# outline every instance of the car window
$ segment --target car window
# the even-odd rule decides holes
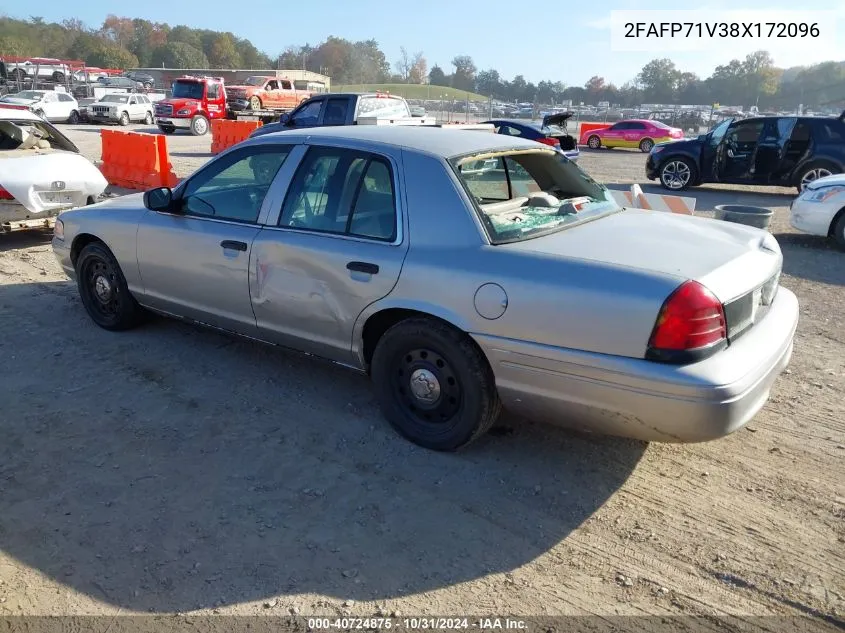
[[[796,118],[792,117],[784,117],[776,119],[776,135],[779,140],[784,141],[789,139],[794,126],[796,122]]]
[[[514,152],[503,151],[497,156],[486,154],[452,158],[448,161],[455,168],[492,243],[499,244],[531,238],[565,228],[621,210],[609,190],[598,183],[559,153],[546,150]]]
[[[518,128],[511,126],[505,125],[501,127],[500,133],[501,133],[513,136],[522,136],[522,131]]]
[[[310,126],[317,125],[323,101],[321,100],[316,100],[307,104],[294,114],[291,120],[295,125],[306,126]]]
[[[620,122],[613,125],[608,129],[614,131],[629,129],[628,128],[628,124],[624,122]]]
[[[755,121],[741,123],[731,130],[731,135],[735,138],[736,142],[743,143],[756,143],[760,136],[764,125],[764,120],[757,120]]]
[[[63,93],[59,93],[58,96],[59,100],[65,102],[72,102],[73,100],[71,96]]]
[[[410,117],[410,111],[406,101],[401,98],[382,95],[378,96],[361,96],[358,103],[358,117],[379,117],[386,118],[395,117],[397,118]]]
[[[189,180],[182,195],[182,205],[184,212],[190,215],[251,223],[256,222],[265,196],[277,172],[290,152],[290,146],[269,145],[258,147],[252,147],[233,153],[213,162]]]
[[[216,83],[209,83],[207,89],[207,99],[218,99],[220,96],[221,85]]]
[[[129,103],[130,105],[137,104],[137,98],[135,97],[131,97],[129,101]]]
[[[731,118],[726,120],[718,124],[711,130],[710,135],[709,144],[714,147],[719,146],[732,122]]]
[[[346,123],[349,103],[349,100],[344,98],[333,98],[327,100],[326,109],[323,118],[324,125],[342,125]]]
[[[393,241],[396,231],[396,208],[392,174],[386,159],[364,152],[329,147],[312,147],[299,167],[284,201],[279,226],[338,234],[354,235],[378,240]]]
[[[277,80],[272,80],[268,81],[265,87],[266,90],[271,91],[279,90],[279,85]]]
[[[635,130],[644,130],[646,129],[646,125],[642,123],[636,122],[630,122],[632,123],[628,123],[628,129]]]

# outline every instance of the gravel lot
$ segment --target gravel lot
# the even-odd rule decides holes
[[[110,334],[94,326],[54,260],[48,234],[18,234],[0,238],[0,283],[2,442],[0,446],[0,614],[100,614],[195,611],[246,614],[329,613],[476,614],[667,614],[808,615],[839,629],[845,623],[845,256],[820,239],[794,234],[786,223],[791,190],[707,186],[693,191],[703,215],[722,202],[758,204],[775,208],[774,232],[786,255],[783,284],[797,293],[803,309],[793,361],[762,413],[745,429],[716,443],[676,446],[581,435],[508,417],[491,435],[456,456],[425,452],[398,438],[382,421],[365,378],[325,363],[163,319],[128,333]],[[606,183],[643,182],[644,155],[632,150],[583,152],[581,166]],[[177,175],[184,176],[208,159],[209,137],[167,137]],[[98,127],[64,126],[68,134],[91,159],[100,159]]]

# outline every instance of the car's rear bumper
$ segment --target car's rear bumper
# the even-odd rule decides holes
[[[747,333],[724,350],[701,362],[684,366],[673,366],[644,360],[611,356],[552,347],[482,335],[474,337],[491,363],[501,399],[506,408],[527,417],[587,431],[660,442],[699,442],[720,438],[737,430],[749,422],[764,405],[774,382],[790,361],[799,312],[797,297],[782,286],[766,316]]]

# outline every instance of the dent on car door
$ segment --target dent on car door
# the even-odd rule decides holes
[[[407,249],[403,231],[401,195],[401,163],[390,157],[346,149],[314,146],[309,149],[293,174],[274,226],[263,229],[254,241],[250,284],[253,307],[261,337],[333,360],[352,363],[352,332],[356,320],[367,306],[390,293],[397,281]]]
[[[147,211],[138,228],[138,265],[144,287],[145,303],[151,307],[223,328],[252,335],[257,333],[249,295],[249,267],[253,241],[272,204],[272,184],[291,150],[289,145],[264,144],[257,146],[249,146],[220,157],[202,168],[176,191],[170,212]]]

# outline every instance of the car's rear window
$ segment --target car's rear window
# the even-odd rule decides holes
[[[449,161],[457,173],[475,207],[492,243],[499,244],[535,237],[559,230],[621,210],[608,190],[559,153],[548,150],[516,150],[508,152],[492,152],[487,154],[456,157]]]
[[[659,120],[652,120],[650,122],[652,126],[657,128],[664,129],[671,129],[671,126],[670,126],[663,122]]]
[[[377,117],[388,118],[393,117],[397,118],[406,117],[410,117],[410,111],[406,101],[402,98],[386,96],[364,96],[359,99],[358,110],[358,117]]]

